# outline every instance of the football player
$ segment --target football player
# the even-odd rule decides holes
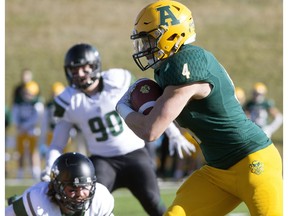
[[[36,179],[40,179],[41,169],[40,158],[38,148],[38,138],[40,134],[40,124],[42,117],[44,109],[44,105],[40,97],[40,89],[38,84],[34,81],[30,81],[25,83],[21,91],[21,98],[14,103],[12,109],[12,117],[13,123],[16,128],[16,147],[18,152],[20,156],[19,161],[19,166],[17,176],[19,178],[24,178],[24,169],[25,159],[28,159],[31,166],[32,177]],[[28,156],[29,157],[25,158],[26,152],[28,150]]]
[[[23,100],[22,96],[24,95],[22,94],[23,88],[27,82],[29,82],[33,80],[33,75],[32,71],[28,68],[24,68],[21,72],[21,82],[16,86],[15,87],[13,91],[13,103],[18,103],[22,101]]]
[[[271,137],[279,128],[282,125],[283,119],[282,113],[277,109],[275,105],[273,100],[266,98],[267,90],[268,92],[267,87],[264,83],[260,82],[258,82],[254,84],[252,92],[252,98],[248,100],[244,107],[247,116],[254,122],[264,130],[268,137]]]
[[[20,197],[15,199],[5,210],[5,216],[28,215],[49,215],[54,216],[71,215],[94,216],[113,216],[114,203],[114,199],[112,195],[105,186],[99,183],[96,183],[96,179],[94,167],[91,161],[85,156],[81,154],[73,152],[69,152],[61,155],[54,163],[51,170],[51,182],[41,182],[34,185],[27,189]]]
[[[54,98],[64,91],[65,87],[61,82],[54,82],[51,88],[51,95],[50,99],[46,102],[45,107],[41,130],[41,142],[39,143],[44,143],[48,145],[50,144],[53,136],[53,130],[55,126],[57,118],[54,117],[54,112],[55,108],[54,103]]]
[[[261,128],[248,119],[236,97],[233,83],[225,69],[218,61],[212,53],[200,47],[192,45],[196,38],[195,27],[191,11],[184,5],[175,1],[163,0],[147,5],[137,16],[131,38],[134,44],[135,51],[133,58],[140,69],[145,70],[149,68],[154,68],[154,78],[164,91],[158,99],[150,113],[146,116],[131,109],[129,95],[134,86],[133,84],[118,103],[116,108],[127,124],[140,138],[152,141],[158,138],[172,121],[176,120],[180,126],[189,129],[199,144],[201,148],[207,164],[200,169],[192,173],[179,189],[173,202],[164,215],[168,216],[183,216],[188,215],[199,216],[226,215],[242,202],[246,203],[251,215],[283,215],[282,210],[283,183],[282,178],[282,162],[281,157],[277,149]]]
[[[47,166],[46,171],[48,172],[54,161],[63,151],[69,137],[69,131],[73,125],[77,126],[85,137],[90,157],[95,167],[96,174],[99,182],[103,184],[112,192],[118,188],[125,187],[129,189],[132,193],[140,202],[148,215],[163,215],[166,208],[161,200],[157,180],[152,162],[145,146],[144,141],[135,135],[124,122],[115,109],[116,103],[129,87],[132,79],[131,73],[126,70],[117,68],[104,71],[101,70],[101,59],[98,51],[93,45],[82,43],[72,46],[67,52],[65,58],[65,74],[70,85],[58,96],[55,99],[56,108],[54,113],[59,119],[54,129],[53,139],[47,155]],[[170,127],[169,132],[172,141],[171,145],[179,145],[189,152],[192,145],[183,137],[177,128]],[[45,180],[45,174],[42,179]]]

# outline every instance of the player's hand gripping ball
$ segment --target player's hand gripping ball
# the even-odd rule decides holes
[[[130,99],[132,107],[135,111],[142,113],[146,115],[150,112],[155,104],[155,101],[162,95],[163,91],[159,85],[154,81],[149,79],[142,79],[138,81],[136,82],[138,82],[133,90],[130,95]]]

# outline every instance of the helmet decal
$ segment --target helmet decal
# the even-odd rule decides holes
[[[164,25],[166,26],[170,25],[166,22],[167,19],[171,19],[171,25],[175,25],[180,23],[180,21],[175,17],[173,13],[170,9],[170,6],[162,6],[164,7],[160,7],[156,9],[156,10],[160,12],[160,25]]]
[[[255,160],[250,164],[249,165],[249,166],[251,173],[258,175],[262,174],[264,171],[264,166],[263,162],[256,160]]]
[[[158,68],[162,60],[164,60],[179,51],[182,45],[193,43],[196,39],[196,36],[194,20],[192,16],[192,12],[185,6],[179,2],[168,0],[161,0],[148,5],[140,11],[135,21],[133,30],[130,38],[133,40],[134,50],[133,58],[135,62],[142,71],[152,68],[154,69]]]

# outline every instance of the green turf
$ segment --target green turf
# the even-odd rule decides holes
[[[115,199],[115,207],[114,212],[115,216],[144,216],[146,215],[143,209],[139,203],[128,190],[124,189],[119,189],[113,193],[113,195]],[[27,187],[28,186],[23,186],[15,185],[13,186],[6,186],[5,196],[6,200],[7,198],[16,194],[18,195],[22,193]],[[161,195],[164,203],[168,206],[172,201],[175,195],[176,188],[170,189],[164,188],[166,189],[161,189]],[[247,208],[245,204],[241,204],[231,213],[246,213],[248,212]]]
[[[144,216],[147,214],[143,213],[143,212],[142,208],[137,200],[133,197],[131,193],[125,189],[122,189],[117,191],[113,194],[115,198],[115,215],[127,215],[140,216]],[[172,202],[174,197],[175,197],[175,189],[161,189],[161,195],[164,202],[167,206]],[[248,215],[248,210],[245,204],[241,203],[233,212],[230,213],[247,213]]]

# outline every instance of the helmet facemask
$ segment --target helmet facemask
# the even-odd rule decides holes
[[[99,79],[101,75],[100,74],[101,70],[97,67],[97,64],[90,64],[90,66],[92,70],[91,72],[89,71],[85,71],[84,69],[85,76],[81,77],[77,76],[74,75],[71,70],[74,67],[66,67],[65,69],[67,78],[73,87],[75,87],[79,89],[86,89],[98,79]],[[84,80],[87,80],[87,82],[83,83]]]
[[[161,37],[163,33],[160,28],[156,29],[149,32],[141,32],[137,35],[136,30],[131,36],[131,40],[132,38],[135,52],[133,55],[133,58],[135,62],[142,71],[146,70],[151,67],[155,69],[156,67],[157,69],[157,64],[164,56],[164,52],[160,49],[158,47],[158,42]]]
[[[100,78],[101,74],[101,60],[100,55],[97,49],[94,47],[88,44],[76,44],[68,50],[65,57],[64,66],[65,74],[69,84],[70,85],[77,88],[82,89],[86,89],[98,79]],[[86,65],[90,66],[91,70],[84,72],[86,76],[80,77],[76,75],[78,74],[73,74],[71,70],[75,68],[80,67],[87,66]],[[87,80],[86,84],[82,81]]]
[[[82,211],[86,211],[90,206],[95,193],[96,187],[96,183],[97,179],[95,173],[95,169],[93,164],[91,160],[87,157],[78,153],[73,152],[73,153],[68,152],[63,154],[57,158],[53,165],[51,169],[50,178],[51,178],[50,185],[48,193],[51,197],[57,201],[61,207],[64,207],[64,211],[68,211],[72,213]]]
[[[72,212],[84,211],[88,210],[92,202],[92,200],[94,196],[96,187],[95,186],[96,179],[92,181],[93,182],[78,184],[64,183],[60,181],[55,181],[54,184],[54,189],[56,193],[55,197],[65,208]],[[76,200],[75,198],[71,198],[67,196],[64,190],[66,186],[77,187],[84,187],[88,189],[89,191],[89,195],[86,199],[79,201],[81,200]]]
[[[134,43],[135,53],[132,57],[141,70],[145,70],[151,67],[155,69],[159,67],[159,63],[168,58],[179,50],[182,45],[194,42],[196,37],[194,21],[192,16],[192,12],[185,6],[178,2],[167,0],[160,1],[157,1],[149,5],[142,9],[135,20],[134,31],[131,37]],[[147,39],[149,34],[154,39],[155,43],[148,43]],[[145,55],[148,63],[144,66],[141,59]],[[138,45],[142,43],[145,45],[145,41],[148,45],[144,46]],[[142,39],[142,42],[135,42],[135,40]],[[142,51],[141,47],[146,47]],[[153,53],[153,57],[149,56]]]

